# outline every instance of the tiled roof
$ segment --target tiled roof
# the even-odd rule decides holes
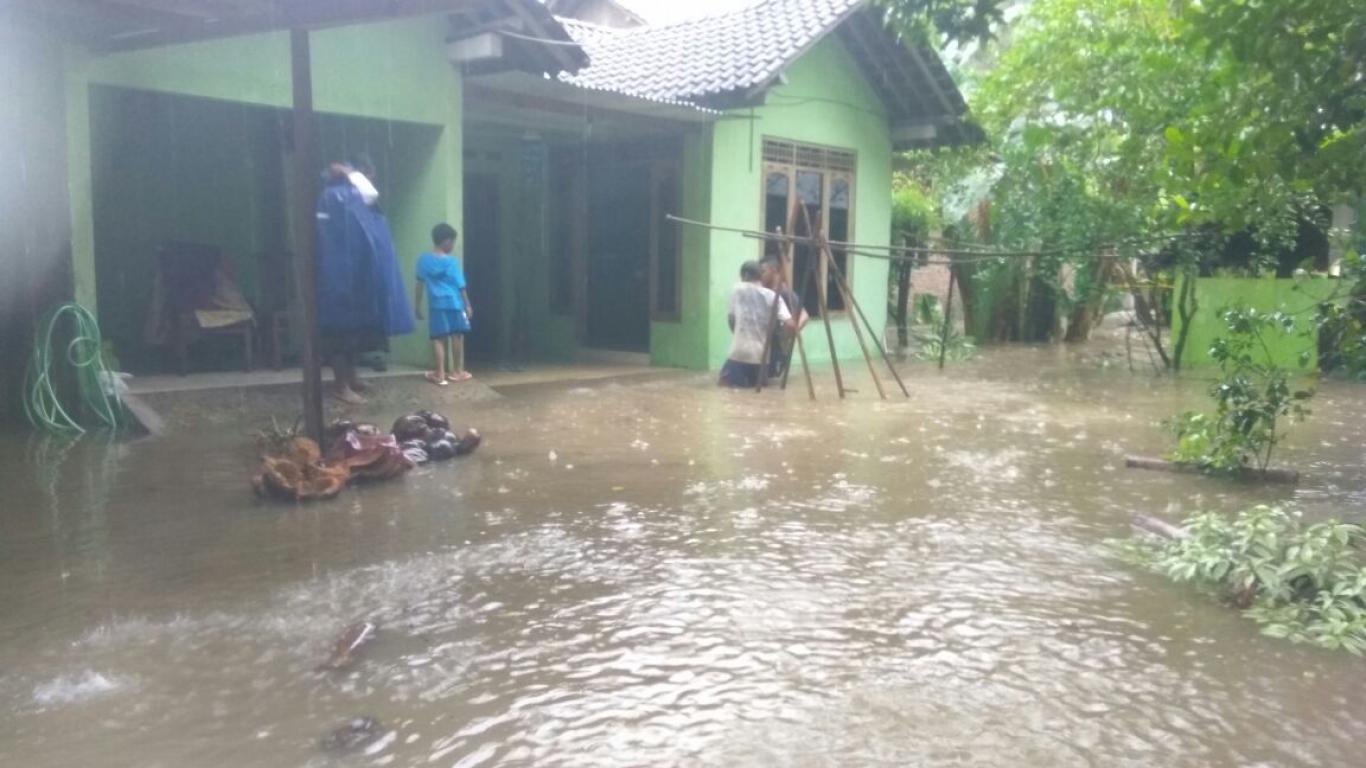
[[[783,69],[828,35],[838,32],[895,120],[923,119],[952,122],[967,110],[964,101],[935,51],[927,48],[908,49],[882,23],[880,13],[866,0],[764,0],[744,9],[666,25],[613,30],[564,18],[559,22],[588,55],[590,65],[574,74],[560,74],[562,81],[584,88],[621,93],[641,98],[721,109],[758,103]]]
[[[764,83],[795,57],[834,28],[845,16],[863,4],[862,0],[766,0],[755,5],[732,12],[665,25],[621,30],[607,29],[564,19],[560,22],[588,53],[590,66],[564,79],[576,85],[602,90],[612,90],[650,98],[705,103]]]

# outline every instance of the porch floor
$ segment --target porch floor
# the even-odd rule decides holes
[[[471,371],[479,381],[491,388],[590,381],[642,374],[657,370],[641,362],[585,362],[554,364],[530,364],[519,368],[471,366]],[[280,370],[234,371],[195,373],[187,376],[171,375],[157,375],[129,378],[127,382],[130,393],[137,395],[229,389],[274,387],[295,385],[300,382],[302,374],[300,368],[288,368]],[[385,372],[363,370],[360,377],[365,380],[378,380],[422,377],[424,369],[407,366],[392,366]],[[324,381],[329,380],[330,374],[324,371]]]

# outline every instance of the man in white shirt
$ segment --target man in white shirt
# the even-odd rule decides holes
[[[741,266],[740,281],[733,289],[729,299],[728,321],[733,333],[732,343],[727,361],[721,371],[719,385],[737,388],[757,387],[761,373],[766,341],[769,336],[771,319],[774,311],[776,294],[760,284],[761,269],[758,263],[748,260]],[[778,320],[790,330],[793,326],[793,318],[784,301],[776,302]]]

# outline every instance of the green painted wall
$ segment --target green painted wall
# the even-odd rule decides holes
[[[710,222],[754,230],[763,228],[761,198],[763,138],[769,137],[855,150],[858,156],[852,239],[872,246],[889,243],[892,151],[889,122],[882,104],[842,45],[829,37],[797,61],[787,72],[788,83],[772,90],[765,105],[752,111],[735,111],[715,125],[711,159]],[[743,260],[760,258],[760,245],[735,233],[713,232],[708,241],[709,259],[706,355],[709,367],[718,368],[725,360],[731,337],[726,320],[727,298]],[[855,256],[850,272],[855,297],[875,329],[883,329],[886,320],[887,261]],[[848,316],[836,315],[832,316],[838,357],[845,358],[860,354]],[[818,322],[806,331],[808,356],[815,361],[829,360],[830,354]],[[691,252],[685,252],[686,263],[698,258]]]
[[[441,124],[447,121],[451,82],[458,76],[444,54],[446,29],[441,16],[319,30],[311,34],[314,99],[316,111],[375,118]],[[284,108],[293,104],[288,33],[280,32],[123,53],[91,59],[87,77],[90,82]]]
[[[1302,319],[1300,325],[1307,326],[1313,318],[1313,308],[1341,286],[1340,281],[1318,278],[1293,279],[1215,277],[1197,279],[1195,295],[1199,308],[1192,320],[1182,365],[1192,367],[1215,365],[1208,352],[1212,343],[1225,334],[1226,327],[1218,315],[1222,310],[1240,305],[1256,308],[1265,312],[1280,311],[1295,314]],[[1279,365],[1297,368],[1301,353],[1309,353],[1309,369],[1317,367],[1317,336],[1290,335],[1279,333],[1266,337],[1272,360]],[[1183,324],[1178,314],[1173,310],[1172,323],[1172,339],[1179,337]]]
[[[706,370],[711,364],[708,351],[709,328],[711,323],[711,235],[706,229],[683,225],[681,246],[682,298],[679,322],[652,322],[651,327],[651,360],[654,365]],[[706,220],[711,214],[712,186],[712,130],[687,134],[683,147],[683,217],[695,220]]]
[[[337,137],[328,137],[327,118],[319,121],[325,149],[363,144],[375,155],[386,154],[396,171],[386,195],[397,246],[404,259],[404,271],[411,282],[412,260],[427,244],[427,234],[433,221],[443,219],[462,226],[462,84],[459,74],[444,56],[445,26],[438,16],[319,31],[312,35],[315,107],[318,112],[377,120],[381,124],[344,123]],[[290,107],[291,91],[288,37],[284,32],[97,57],[77,48],[66,52],[67,152],[76,297],[92,309],[96,304],[96,260],[103,257],[104,244],[97,240],[93,147],[111,138],[92,135],[92,86],[106,85],[281,109]],[[426,347],[419,336],[395,342],[396,360],[426,363]],[[225,168],[222,188],[230,192],[240,189],[243,170]],[[210,132],[221,135],[226,128],[210,126]]]
[[[0,362],[0,431],[23,418],[20,393],[35,326],[43,314],[56,305],[71,298],[72,285],[68,207],[66,188],[64,113],[65,106],[62,44],[48,36],[0,23],[0,155],[9,159],[15,171],[9,183],[0,186],[0,230],[7,234],[0,244]]]

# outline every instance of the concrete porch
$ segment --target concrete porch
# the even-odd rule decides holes
[[[613,355],[566,363],[533,364],[517,367],[472,365],[470,369],[477,381],[491,388],[597,381],[660,372],[659,368],[650,368],[647,356]],[[287,368],[282,370],[232,371],[193,374],[188,376],[157,375],[128,378],[127,383],[131,393],[140,396],[172,393],[271,388],[298,386],[303,376],[299,368]],[[425,369],[392,364],[386,372],[363,370],[360,378],[369,381],[421,378]]]

